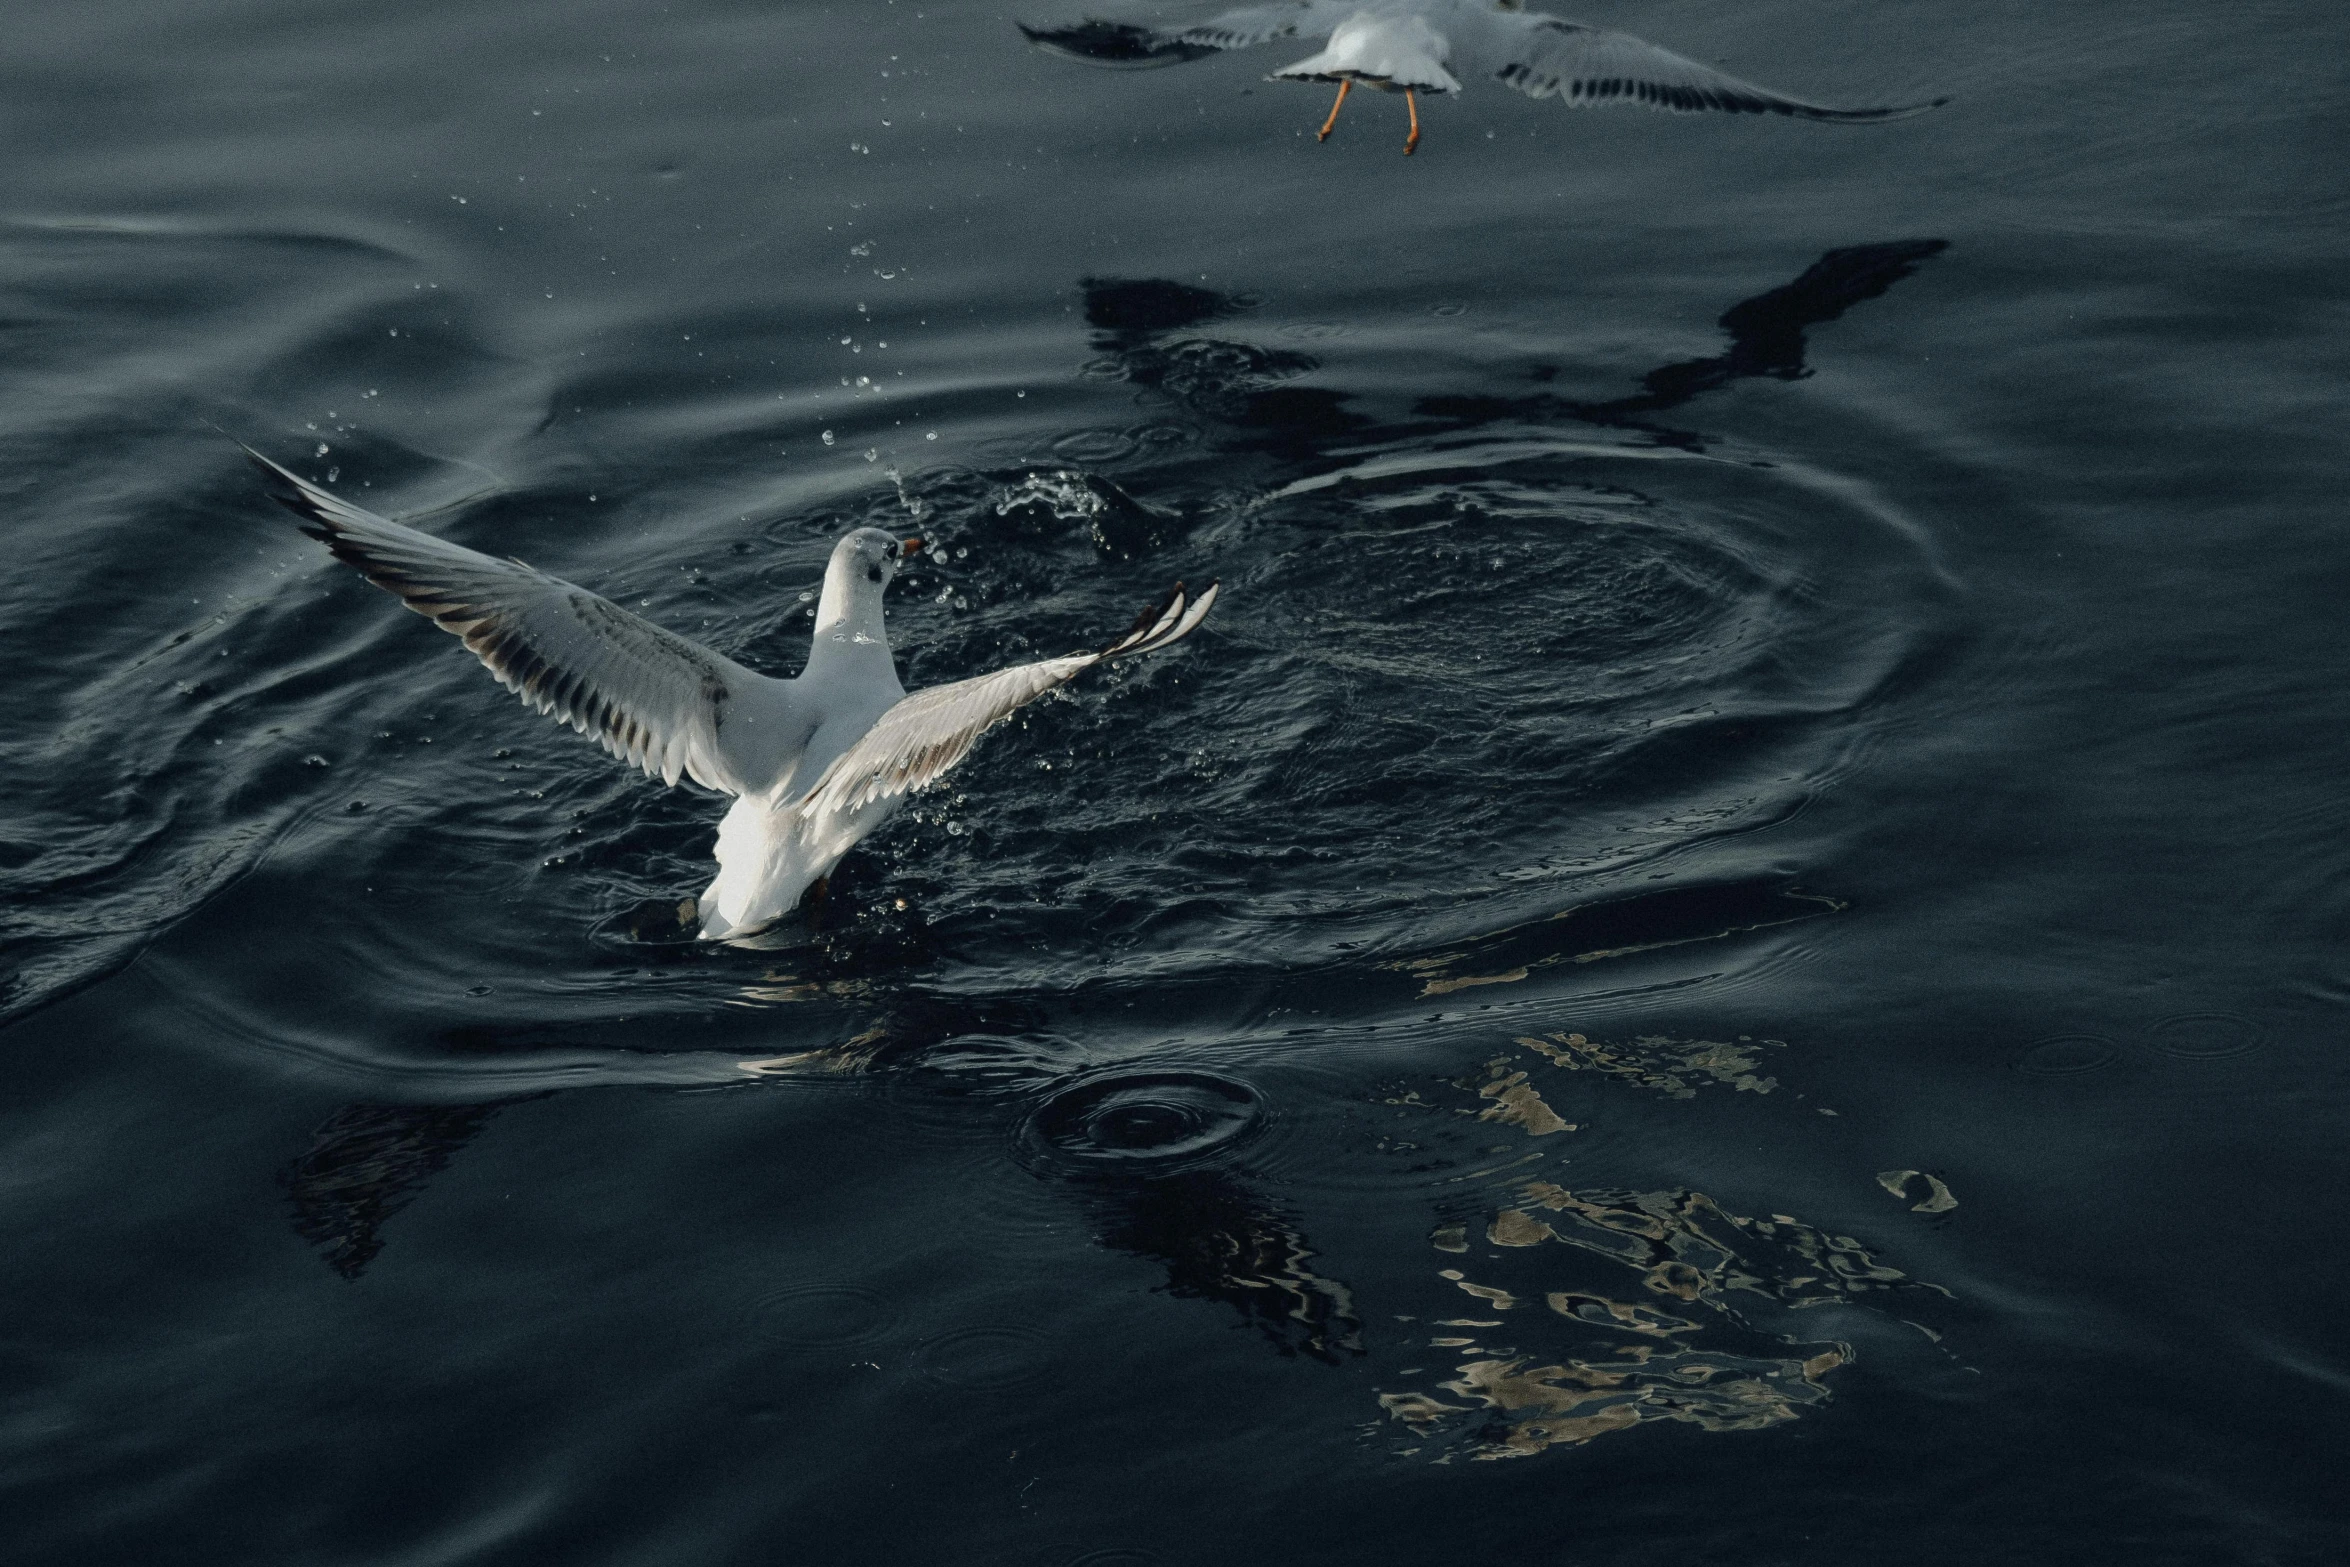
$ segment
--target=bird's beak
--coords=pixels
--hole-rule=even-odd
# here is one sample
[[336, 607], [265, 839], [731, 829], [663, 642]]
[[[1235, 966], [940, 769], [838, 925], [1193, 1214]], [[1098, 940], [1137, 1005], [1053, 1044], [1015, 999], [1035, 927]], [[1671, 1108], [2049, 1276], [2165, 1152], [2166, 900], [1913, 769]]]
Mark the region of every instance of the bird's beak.
[[902, 556], [909, 557], [925, 549], [925, 541], [918, 536], [904, 539], [900, 547]]

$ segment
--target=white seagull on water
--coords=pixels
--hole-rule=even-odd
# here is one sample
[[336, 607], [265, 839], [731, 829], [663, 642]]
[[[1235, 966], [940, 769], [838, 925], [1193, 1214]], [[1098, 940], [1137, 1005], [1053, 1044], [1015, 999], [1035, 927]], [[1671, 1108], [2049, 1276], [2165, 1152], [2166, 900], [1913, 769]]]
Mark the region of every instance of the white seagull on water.
[[1574, 108], [1635, 102], [1666, 111], [1772, 113], [1822, 121], [1869, 123], [1903, 118], [1941, 105], [1946, 99], [1899, 107], [1842, 109], [1819, 106], [1749, 83], [1631, 36], [1523, 9], [1521, 0], [1278, 0], [1236, 9], [1192, 25], [1160, 29], [1090, 19], [1071, 26], [1020, 29], [1040, 47], [1093, 63], [1128, 68], [1163, 66], [1283, 38], [1328, 36], [1323, 51], [1276, 72], [1269, 79], [1338, 82], [1338, 96], [1316, 139], [1327, 140], [1351, 88], [1358, 83], [1406, 95], [1411, 123], [1404, 150], [1411, 155], [1420, 139], [1416, 94], [1458, 92], [1464, 76], [1489, 76], [1538, 99], [1557, 96]]
[[838, 540], [826, 568], [809, 659], [796, 680], [763, 676], [585, 590], [515, 560], [499, 560], [356, 507], [246, 448], [279, 500], [340, 558], [463, 641], [499, 680], [518, 695], [673, 786], [681, 776], [737, 797], [719, 827], [715, 853], [721, 870], [697, 903], [703, 940], [751, 938], [789, 914], [856, 843], [883, 823], [909, 794], [934, 782], [962, 760], [987, 728], [1098, 662], [1166, 647], [1196, 630], [1217, 598], [1216, 583], [1191, 600], [1180, 582], [1123, 636], [1097, 651], [1073, 653], [907, 694], [898, 679], [884, 624], [883, 593], [905, 558], [924, 544], [864, 526]]

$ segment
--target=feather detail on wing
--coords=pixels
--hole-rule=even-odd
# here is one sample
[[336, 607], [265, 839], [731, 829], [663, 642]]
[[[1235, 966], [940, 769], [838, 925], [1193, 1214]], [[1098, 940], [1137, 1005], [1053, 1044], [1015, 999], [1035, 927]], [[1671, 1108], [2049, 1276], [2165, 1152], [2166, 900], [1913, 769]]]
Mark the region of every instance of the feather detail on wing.
[[742, 793], [748, 783], [731, 767], [721, 736], [731, 703], [760, 687], [779, 684], [569, 583], [516, 561], [496, 559], [346, 503], [247, 448], [247, 456], [269, 481], [271, 497], [305, 521], [304, 531], [411, 608], [461, 638], [500, 682], [533, 706], [599, 741], [606, 749], [672, 784], [683, 774], [710, 788]]
[[1272, 3], [1242, 7], [1166, 34], [1176, 41], [1217, 50], [1232, 50], [1251, 47], [1280, 38], [1325, 33], [1357, 9], [1356, 0], [1276, 0]]
[[1558, 97], [1574, 108], [1632, 103], [1674, 112], [1772, 113], [1816, 120], [1856, 123], [1901, 119], [1942, 105], [1947, 99], [1905, 106], [1848, 110], [1811, 104], [1744, 81], [1627, 34], [1593, 28], [1538, 13], [1493, 11], [1470, 13], [1454, 23], [1454, 39], [1463, 68], [1484, 71], [1534, 98]]
[[1274, 0], [1270, 3], [1242, 7], [1186, 27], [1158, 29], [1092, 19], [1058, 27], [1033, 28], [1018, 23], [1023, 34], [1038, 47], [1092, 64], [1131, 69], [1169, 66], [1224, 51], [1250, 47], [1280, 38], [1325, 32], [1356, 8], [1352, 0]]
[[887, 798], [912, 793], [937, 780], [969, 754], [981, 734], [1014, 711], [1094, 665], [1110, 659], [1155, 651], [1185, 638], [1202, 622], [1215, 600], [1219, 585], [1214, 583], [1194, 601], [1178, 583], [1167, 599], [1146, 609], [1129, 632], [1098, 651], [1062, 656], [912, 693], [890, 708], [866, 735], [831, 764], [800, 809], [807, 815], [854, 813]]

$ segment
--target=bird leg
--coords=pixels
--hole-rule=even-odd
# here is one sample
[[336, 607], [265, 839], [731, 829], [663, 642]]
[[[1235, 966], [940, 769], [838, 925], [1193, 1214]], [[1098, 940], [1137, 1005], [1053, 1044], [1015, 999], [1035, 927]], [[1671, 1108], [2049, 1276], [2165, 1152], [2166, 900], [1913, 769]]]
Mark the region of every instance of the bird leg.
[[1416, 105], [1416, 96], [1412, 88], [1406, 87], [1407, 106], [1410, 117], [1410, 126], [1404, 151], [1406, 156], [1412, 155], [1420, 138], [1420, 129]]
[[1318, 142], [1325, 141], [1334, 129], [1340, 111], [1354, 83], [1352, 77], [1342, 80], [1335, 102], [1328, 118], [1316, 137]]
[[801, 909], [808, 930], [812, 934], [820, 930], [829, 888], [829, 876], [817, 878], [803, 897]]

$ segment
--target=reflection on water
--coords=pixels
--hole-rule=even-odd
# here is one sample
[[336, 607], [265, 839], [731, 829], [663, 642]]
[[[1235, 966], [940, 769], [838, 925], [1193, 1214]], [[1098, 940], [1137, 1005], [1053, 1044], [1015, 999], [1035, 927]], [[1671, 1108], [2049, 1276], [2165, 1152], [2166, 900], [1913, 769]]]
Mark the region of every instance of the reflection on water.
[[1739, 379], [1763, 377], [1792, 381], [1808, 375], [1806, 331], [1834, 320], [1853, 306], [1877, 297], [1949, 246], [1944, 239], [1921, 239], [1847, 247], [1829, 251], [1794, 281], [1731, 305], [1718, 320], [1732, 342], [1722, 355], [1664, 365], [1643, 377], [1643, 393], [1606, 401], [1575, 401], [1544, 394], [1521, 398], [1451, 397], [1424, 399], [1416, 408], [1424, 415], [1476, 424], [1503, 419], [1562, 419], [1637, 429], [1669, 444], [1696, 451], [1705, 444], [1699, 436], [1646, 423], [1645, 416], [1677, 407]]
[[[1085, 370], [1096, 378], [1126, 381], [1144, 389], [1146, 402], [1161, 401], [1245, 433], [1230, 444], [1295, 459], [1316, 459], [1336, 436], [1354, 442], [1402, 435], [1347, 407], [1352, 398], [1335, 390], [1289, 384], [1320, 367], [1311, 355], [1218, 337], [1180, 334], [1256, 308], [1261, 301], [1162, 279], [1087, 278], [1081, 284], [1097, 357]], [[1429, 396], [1413, 404], [1414, 430], [1515, 423], [1569, 422], [1630, 429], [1670, 447], [1702, 451], [1708, 438], [1648, 422], [1649, 418], [1744, 378], [1795, 380], [1809, 375], [1807, 332], [1882, 294], [1948, 248], [1949, 241], [1929, 237], [1830, 249], [1794, 280], [1730, 305], [1718, 319], [1731, 342], [1722, 354], [1663, 365], [1642, 377], [1643, 392], [1615, 399], [1578, 401], [1553, 394]], [[1555, 365], [1535, 370], [1537, 382], [1557, 375]]]
[[1100, 1244], [1161, 1264], [1166, 1270], [1165, 1292], [1175, 1297], [1219, 1301], [1232, 1307], [1280, 1352], [1334, 1362], [1341, 1354], [1362, 1355], [1361, 1324], [1350, 1289], [1309, 1266], [1316, 1254], [1286, 1217], [1269, 1201], [1224, 1172], [1204, 1170], [1125, 1183], [1090, 1182], [1085, 1191]]
[[[1890, 1290], [1937, 1290], [1878, 1260], [1862, 1242], [1783, 1213], [1745, 1216], [1690, 1188], [1631, 1190], [1516, 1176], [1501, 1204], [1435, 1227], [1427, 1242], [1442, 1258], [1420, 1308], [1396, 1319], [1426, 1333], [1423, 1347], [1444, 1352], [1449, 1375], [1411, 1367], [1405, 1374], [1431, 1379], [1380, 1391], [1381, 1409], [1408, 1430], [1396, 1452], [1482, 1459], [1522, 1457], [1666, 1418], [1714, 1431], [1748, 1431], [1784, 1422], [1830, 1397], [1829, 1374], [1854, 1360], [1852, 1344], [1823, 1334], [1792, 1313], [1851, 1310]], [[1710, 1085], [1761, 1094], [1777, 1085], [1755, 1071], [1773, 1040], [1686, 1041], [1648, 1035], [1624, 1044], [1599, 1044], [1577, 1032], [1518, 1038], [1527, 1056], [1500, 1055], [1454, 1085], [1475, 1098], [1454, 1112], [1542, 1137], [1578, 1131], [1543, 1099], [1541, 1076], [1556, 1068], [1684, 1100]], [[1877, 1178], [1898, 1195], [1923, 1182], [1919, 1212], [1941, 1213], [1956, 1205], [1939, 1177], [1899, 1170]], [[1497, 1176], [1511, 1167], [1507, 1160], [1476, 1174]]]
[[1741, 1091], [1767, 1093], [1777, 1086], [1777, 1079], [1757, 1075], [1761, 1051], [1782, 1046], [1782, 1041], [1741, 1038], [1738, 1042], [1680, 1041], [1660, 1036], [1645, 1036], [1614, 1046], [1596, 1044], [1582, 1034], [1560, 1032], [1541, 1037], [1521, 1036], [1515, 1042], [1570, 1070], [1591, 1070], [1678, 1098], [1692, 1098], [1708, 1080]]
[[1479, 1120], [1517, 1126], [1531, 1136], [1544, 1136], [1578, 1129], [1549, 1107], [1524, 1070], [1513, 1070], [1508, 1058], [1497, 1058], [1487, 1063], [1489, 1077], [1475, 1089], [1479, 1097], [1493, 1102], [1477, 1114]]
[[1908, 1198], [1912, 1182], [1922, 1183], [1923, 1194], [1921, 1200], [1912, 1204], [1910, 1211], [1931, 1214], [1948, 1212], [1959, 1206], [1957, 1198], [1939, 1175], [1915, 1170], [1891, 1170], [1878, 1173], [1877, 1178], [1880, 1185], [1897, 1198]]
[[1088, 1074], [1048, 1092], [1025, 1116], [1018, 1136], [1021, 1155], [1031, 1171], [1067, 1182], [1091, 1215], [1096, 1241], [1163, 1266], [1169, 1295], [1229, 1304], [1284, 1355], [1302, 1354], [1326, 1361], [1364, 1351], [1351, 1290], [1309, 1266], [1316, 1253], [1286, 1215], [1232, 1168], [1232, 1162], [1266, 1127], [1271, 1112], [1259, 1090], [1235, 1076], [1200, 1070], [1143, 1067]]
[[1388, 963], [1420, 980], [1420, 997], [1438, 996], [1469, 988], [1522, 981], [1532, 972], [1561, 964], [1582, 964], [1761, 930], [1841, 911], [1845, 906], [1836, 899], [1762, 883], [1665, 887], [1630, 898], [1568, 908], [1544, 920], [1487, 935], [1443, 951]]
[[1296, 458], [1310, 457], [1329, 437], [1366, 430], [1371, 420], [1344, 408], [1349, 396], [1331, 389], [1287, 384], [1320, 368], [1313, 356], [1229, 339], [1171, 335], [1255, 308], [1261, 302], [1161, 279], [1087, 278], [1081, 285], [1097, 358], [1085, 368], [1094, 378], [1124, 381], [1144, 389], [1144, 403], [1165, 403], [1247, 434], [1229, 444]]
[[1907, 1282], [1850, 1237], [1826, 1233], [1784, 1214], [1758, 1220], [1729, 1212], [1698, 1191], [1582, 1190], [1535, 1179], [1517, 1187], [1516, 1202], [1487, 1214], [1477, 1235], [1466, 1225], [1442, 1227], [1431, 1239], [1437, 1251], [1475, 1256], [1476, 1276], [1457, 1266], [1439, 1267], [1435, 1277], [1468, 1300], [1436, 1303], [1416, 1318], [1439, 1330], [1426, 1341], [1456, 1361], [1452, 1375], [1429, 1386], [1383, 1390], [1380, 1406], [1414, 1434], [1399, 1451], [1515, 1458], [1663, 1418], [1718, 1431], [1750, 1430], [1796, 1418], [1798, 1409], [1827, 1399], [1826, 1375], [1854, 1358], [1850, 1345], [1757, 1326], [1756, 1315], [1836, 1304]]
[[291, 1162], [279, 1177], [292, 1203], [294, 1228], [303, 1239], [321, 1248], [325, 1262], [346, 1279], [356, 1279], [383, 1247], [382, 1227], [505, 1106], [519, 1101], [510, 1099], [485, 1104], [429, 1105], [347, 1104], [316, 1129], [310, 1148]]

